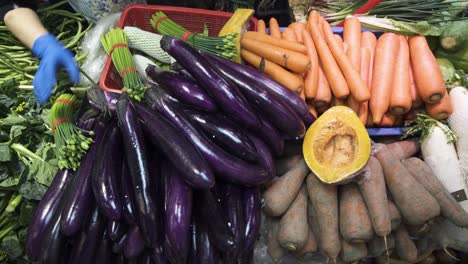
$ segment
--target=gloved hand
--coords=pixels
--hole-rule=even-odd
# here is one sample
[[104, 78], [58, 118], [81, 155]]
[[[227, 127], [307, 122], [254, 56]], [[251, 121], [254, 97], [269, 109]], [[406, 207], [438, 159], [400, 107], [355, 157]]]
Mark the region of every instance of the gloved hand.
[[70, 79], [75, 85], [79, 79], [79, 69], [76, 63], [73, 55], [70, 50], [66, 49], [52, 34], [48, 33], [41, 36], [36, 39], [33, 44], [32, 51], [35, 56], [41, 59], [38, 69], [33, 80], [34, 92], [37, 101], [41, 104], [45, 103], [51, 94], [56, 81], [56, 72], [63, 67], [67, 70]]

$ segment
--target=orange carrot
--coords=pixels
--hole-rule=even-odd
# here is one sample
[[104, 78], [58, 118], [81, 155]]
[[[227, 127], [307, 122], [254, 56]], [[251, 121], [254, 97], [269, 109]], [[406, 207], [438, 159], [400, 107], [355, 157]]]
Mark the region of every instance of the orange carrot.
[[308, 108], [310, 113], [316, 118], [318, 117], [318, 115], [317, 111], [313, 105], [312, 104], [308, 104]]
[[340, 46], [344, 51], [343, 41], [342, 37], [340, 35], [336, 34], [333, 35], [336, 41]]
[[361, 47], [363, 48], [367, 48], [369, 52], [370, 58], [368, 76], [367, 83], [369, 88], [371, 87], [373, 71], [373, 66], [375, 50], [377, 39], [374, 33], [367, 31], [365, 31], [361, 33]]
[[281, 31], [279, 25], [279, 24], [276, 18], [272, 17], [271, 17], [269, 21], [269, 26], [270, 36], [277, 38], [281, 38]]
[[300, 95], [301, 98], [305, 101], [306, 100], [305, 89], [302, 89], [299, 95]]
[[425, 104], [425, 107], [428, 114], [430, 116], [437, 120], [440, 120], [448, 118], [452, 112], [452, 107], [450, 98], [447, 92], [445, 92], [445, 93], [440, 101], [434, 104]]
[[344, 76], [349, 87], [350, 92], [354, 96], [357, 101], [361, 102], [369, 100], [370, 96], [370, 93], [366, 83], [365, 84], [360, 75], [360, 68], [355, 69], [349, 59], [343, 51], [336, 42], [332, 31], [329, 22], [323, 21], [322, 27], [323, 31], [326, 41]]
[[303, 73], [307, 71], [310, 67], [310, 61], [309, 57], [301, 53], [282, 48], [271, 44], [265, 43], [251, 39], [247, 38], [241, 38], [241, 47], [244, 49], [252, 52], [259, 56], [271, 61], [288, 69], [294, 72], [299, 73]]
[[327, 79], [322, 69], [321, 65], [319, 65], [319, 71], [318, 80], [317, 91], [314, 99], [313, 102], [314, 108], [315, 106], [319, 112], [319, 108], [324, 108], [329, 106], [331, 102], [332, 98], [331, 90]]
[[295, 32], [295, 33], [297, 37], [297, 41], [302, 44], [304, 44], [303, 34], [302, 33], [306, 28], [306, 24], [305, 24], [301, 22], [293, 22], [287, 27], [291, 29]]
[[317, 90], [319, 75], [318, 55], [311, 36], [308, 30], [304, 30], [302, 31], [304, 43], [308, 51], [308, 55], [311, 62], [311, 66], [307, 72], [305, 77], [305, 81], [304, 85], [305, 95], [307, 99], [312, 99], [315, 97]]
[[359, 109], [359, 113], [358, 114], [359, 118], [364, 125], [366, 125], [368, 118], [369, 113], [368, 108], [368, 101], [364, 102], [362, 102]]
[[352, 64], [356, 70], [360, 70], [360, 66], [361, 54], [360, 56], [361, 48], [361, 24], [359, 20], [355, 17], [352, 17], [345, 19], [343, 29], [343, 41], [348, 44], [348, 48], [347, 52], [346, 52]]
[[[361, 63], [360, 74], [363, 81], [367, 84], [368, 84], [370, 76], [371, 60], [371, 54], [369, 48], [365, 47], [361, 47]], [[370, 85], [367, 85], [367, 88], [370, 89]]]
[[414, 36], [409, 39], [409, 47], [411, 59], [411, 64], [413, 72], [415, 84], [419, 94], [424, 102], [429, 103], [437, 103], [443, 96], [446, 89], [446, 85], [439, 67], [436, 61], [436, 59], [429, 46], [425, 37], [423, 36]]
[[418, 91], [414, 82], [414, 76], [412, 68], [411, 64], [409, 69], [410, 75], [410, 84], [412, 103], [412, 108], [415, 109], [421, 107], [423, 103]]
[[266, 24], [264, 20], [261, 19], [257, 21], [257, 26], [256, 31], [263, 34], [266, 34]]
[[[268, 60], [264, 60], [264, 72], [268, 75], [273, 79], [287, 87], [292, 91], [299, 93], [303, 89], [304, 85], [303, 79], [292, 73], [275, 63]], [[241, 56], [245, 61], [254, 66], [258, 68], [262, 60], [261, 57], [245, 49], [241, 49]]]
[[311, 28], [310, 28], [309, 32], [310, 32], [319, 56], [324, 72], [334, 96], [340, 98], [346, 98], [349, 94], [349, 90], [348, 85], [336, 61], [326, 43], [323, 37], [317, 24], [309, 24]]
[[307, 25], [306, 25], [308, 30], [310, 31], [312, 27], [312, 25], [318, 25], [319, 21], [319, 16], [320, 18], [319, 12], [318, 14], [317, 10], [312, 10], [309, 14], [309, 19], [308, 17]]
[[305, 46], [299, 43], [295, 42], [288, 41], [283, 39], [278, 39], [267, 35], [252, 31], [248, 31], [242, 35], [242, 38], [247, 38], [252, 39], [270, 44], [287, 49], [305, 54], [307, 54], [307, 50]]
[[394, 76], [395, 66], [395, 56], [398, 52], [399, 46], [399, 39], [397, 35], [393, 33], [384, 33], [378, 40], [376, 45], [375, 52], [372, 81], [371, 90], [371, 97], [369, 103], [369, 108], [372, 113], [373, 123], [377, 124], [381, 123], [382, 118], [385, 113], [388, 110], [391, 93], [392, 80]]
[[407, 43], [407, 37], [403, 35], [399, 35], [399, 50], [397, 55], [396, 53], [396, 61], [393, 79], [391, 95], [389, 104], [389, 108], [391, 112], [395, 115], [400, 115], [404, 114], [410, 110], [412, 103], [411, 96], [410, 75], [409, 48]]
[[379, 124], [382, 127], [390, 127], [394, 126], [397, 120], [397, 116], [393, 114], [390, 112], [386, 112], [383, 116]]
[[281, 38], [288, 41], [297, 42], [297, 38], [296, 34], [293, 30], [289, 28], [285, 28], [282, 32], [281, 34]]

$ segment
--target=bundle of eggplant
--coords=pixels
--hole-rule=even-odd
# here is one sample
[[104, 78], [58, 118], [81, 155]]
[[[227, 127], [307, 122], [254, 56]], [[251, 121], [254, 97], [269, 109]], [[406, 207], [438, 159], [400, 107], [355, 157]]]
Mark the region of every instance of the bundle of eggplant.
[[93, 142], [76, 172], [65, 170], [59, 171], [36, 211], [27, 236], [27, 253], [31, 260], [49, 264], [60, 263], [190, 263], [251, 263], [254, 245], [259, 235], [261, 206], [260, 187], [275, 175], [273, 157], [283, 154], [285, 140], [302, 136], [307, 126], [314, 121], [305, 103], [299, 96], [255, 69], [195, 50], [180, 40], [164, 36], [160, 46], [178, 61], [173, 71], [166, 71], [150, 66], [145, 70], [151, 79], [143, 101], [139, 102], [130, 98], [126, 93], [114, 94], [104, 92], [98, 88], [90, 89], [87, 94], [87, 101], [97, 115], [86, 114], [80, 118], [79, 125], [83, 130], [94, 130]]

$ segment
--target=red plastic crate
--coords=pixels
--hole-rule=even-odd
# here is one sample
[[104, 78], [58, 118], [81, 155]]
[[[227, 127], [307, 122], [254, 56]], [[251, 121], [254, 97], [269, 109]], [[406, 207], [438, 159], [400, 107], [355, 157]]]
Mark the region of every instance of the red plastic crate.
[[[169, 18], [188, 30], [195, 33], [199, 33], [203, 32], [204, 25], [206, 22], [210, 36], [216, 36], [224, 25], [234, 13], [191, 8], [153, 5], [143, 5], [137, 4], [127, 6], [122, 13], [118, 25], [121, 29], [125, 26], [133, 26], [148, 31], [156, 33], [153, 29], [150, 23], [150, 19], [155, 12], [160, 11], [164, 12]], [[122, 79], [115, 69], [109, 56], [108, 55], [99, 83], [102, 90], [113, 92], [119, 92], [122, 85]], [[251, 17], [247, 30], [256, 30], [257, 18]]]

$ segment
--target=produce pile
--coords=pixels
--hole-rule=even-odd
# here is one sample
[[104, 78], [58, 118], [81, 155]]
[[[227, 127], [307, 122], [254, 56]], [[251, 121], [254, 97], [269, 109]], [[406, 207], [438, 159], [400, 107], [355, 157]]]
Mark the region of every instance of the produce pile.
[[[457, 11], [444, 16], [454, 21], [437, 21], [441, 16], [405, 18], [405, 12], [392, 17], [346, 16], [356, 11], [359, 2], [352, 6], [327, 3], [331, 9], [346, 8], [339, 14], [326, 13], [324, 5], [311, 11], [304, 21], [297, 21], [281, 29], [275, 18], [252, 25], [253, 9], [238, 9], [220, 30], [209, 30], [211, 21], [185, 27], [168, 13], [152, 10], [144, 29], [135, 24], [113, 29], [100, 36], [103, 50], [107, 53], [116, 87], [88, 87], [84, 96], [73, 89], [61, 71], [58, 86], [49, 103], [42, 107], [35, 102], [29, 85], [39, 62], [0, 25], [2, 59], [0, 63], [0, 227], [0, 261], [55, 263], [231, 263], [363, 262], [367, 261], [415, 263], [444, 255], [452, 262], [459, 252], [468, 252], [468, 203], [466, 199], [468, 167], [467, 143], [468, 99], [466, 67], [467, 23]], [[74, 52], [79, 63], [87, 54], [80, 54], [79, 41], [92, 25], [87, 25], [80, 16], [61, 9], [62, 3], [38, 10], [45, 24], [60, 19], [60, 27], [51, 30]], [[406, 127], [406, 134], [389, 142], [370, 138], [366, 127]], [[393, 1], [382, 1], [373, 12], [394, 8]], [[378, 21], [380, 32], [366, 29]], [[342, 31], [330, 26], [342, 22]], [[262, 256], [263, 242], [269, 257]]]
[[[450, 56], [441, 56], [436, 59], [426, 38], [420, 35], [407, 36], [402, 33], [363, 31], [359, 17], [351, 17], [344, 20], [343, 31], [334, 33], [328, 22], [313, 9], [306, 22], [294, 22], [281, 31], [275, 18], [269, 20], [269, 34], [266, 33], [265, 22], [260, 19], [256, 32], [250, 31], [243, 34], [241, 55], [244, 60], [255, 67], [261, 67], [266, 74], [298, 94], [308, 103], [309, 109], [316, 118], [331, 106], [342, 105], [351, 107], [367, 127], [405, 126], [405, 121], [414, 119], [417, 113], [423, 111], [437, 120], [446, 119], [451, 112], [451, 105], [447, 95], [446, 82], [466, 81], [463, 64], [464, 56], [452, 59], [459, 69], [457, 72], [451, 62], [446, 59]], [[446, 27], [440, 39], [442, 47], [440, 54], [449, 54], [466, 48], [467, 27], [465, 21], [456, 21]], [[442, 74], [439, 63], [446, 69]]]
[[[91, 144], [75, 172], [73, 164], [64, 164], [64, 169], [59, 171], [37, 209], [28, 232], [27, 247], [28, 258], [46, 263], [57, 263], [66, 258], [69, 263], [89, 263], [93, 260], [126, 259], [139, 262], [152, 260], [158, 262], [185, 263], [187, 259], [199, 259], [201, 263], [210, 263], [218, 259], [233, 261], [250, 258], [260, 227], [260, 186], [274, 177], [273, 156], [283, 153], [284, 137], [295, 138], [304, 134], [306, 128], [303, 119], [310, 116], [306, 105], [300, 98], [285, 87], [252, 68], [195, 49], [180, 39], [169, 36], [162, 37], [160, 41], [161, 48], [177, 61], [179, 73], [165, 70], [153, 65], [147, 67], [146, 72], [153, 82], [143, 84], [135, 70], [126, 35], [122, 29], [113, 29], [101, 37], [104, 48], [110, 55], [118, 72], [128, 71], [123, 76], [124, 87], [121, 94], [110, 95], [98, 89], [88, 93], [89, 104], [97, 110], [88, 110], [77, 125], [83, 131], [93, 131]], [[74, 108], [67, 106], [72, 100], [64, 94], [55, 101], [50, 123], [61, 124], [67, 112]], [[70, 136], [78, 146], [87, 141], [84, 137]], [[307, 119], [308, 125], [315, 120]]]

